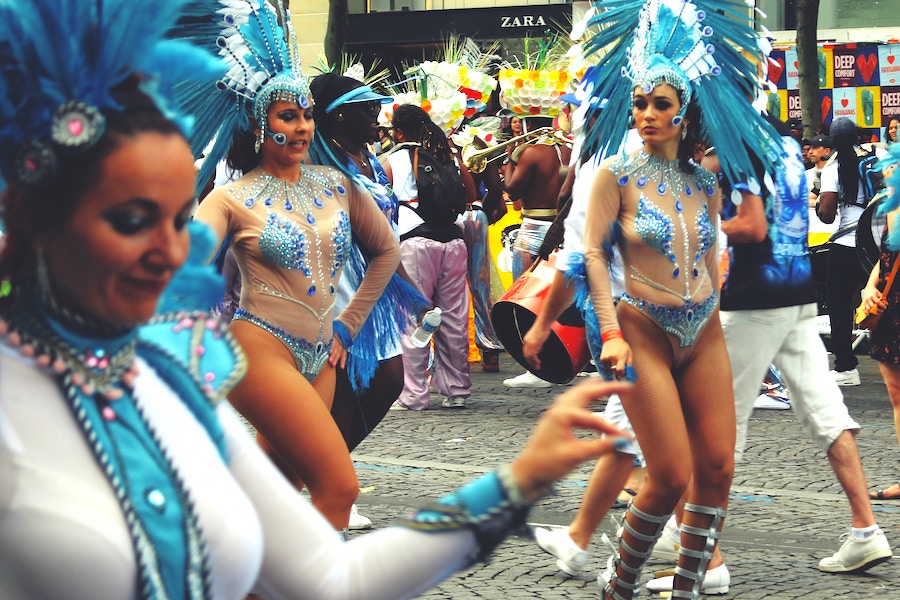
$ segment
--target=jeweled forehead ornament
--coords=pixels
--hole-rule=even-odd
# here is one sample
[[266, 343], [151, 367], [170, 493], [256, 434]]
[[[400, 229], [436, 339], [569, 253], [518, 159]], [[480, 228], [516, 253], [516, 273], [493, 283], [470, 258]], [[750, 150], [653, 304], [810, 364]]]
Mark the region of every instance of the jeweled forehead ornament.
[[279, 101], [297, 104], [304, 110], [312, 106], [311, 97], [311, 92], [308, 78], [296, 73], [292, 70], [288, 70], [274, 76], [266, 83], [262, 87], [253, 100], [252, 111], [257, 124], [261, 130], [271, 137], [284, 134], [273, 134], [269, 131], [267, 116], [269, 108], [273, 102]]
[[680, 111], [671, 121], [676, 126], [681, 124], [694, 93], [693, 87], [702, 76], [721, 74], [721, 69], [714, 59], [715, 47], [705, 39], [713, 35], [712, 27], [702, 25], [707, 13], [690, 3], [677, 0], [650, 0], [642, 8], [632, 45], [627, 52], [626, 66], [622, 68], [623, 75], [632, 80], [635, 88], [642, 88], [647, 94], [664, 82], [677, 90], [681, 103]]

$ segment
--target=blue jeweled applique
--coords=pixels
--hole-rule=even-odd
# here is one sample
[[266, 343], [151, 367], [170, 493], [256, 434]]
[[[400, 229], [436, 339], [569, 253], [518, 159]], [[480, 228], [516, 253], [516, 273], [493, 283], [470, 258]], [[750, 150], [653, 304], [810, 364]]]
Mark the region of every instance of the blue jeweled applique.
[[[698, 245], [697, 252], [695, 256], [695, 263], [700, 261], [701, 257], [709, 251], [715, 244], [717, 240], [717, 231], [709, 216], [708, 207], [705, 203], [697, 214], [696, 223]], [[695, 273], [695, 278], [699, 275]]]
[[670, 261], [675, 262], [676, 258], [672, 251], [671, 246], [674, 236], [674, 225], [665, 212], [651, 201], [642, 196], [639, 200], [638, 209], [634, 219], [634, 228], [636, 233], [646, 245], [650, 246], [669, 258]]
[[636, 308], [659, 324], [666, 331], [678, 337], [681, 348], [690, 346], [695, 343], [717, 305], [718, 294], [714, 292], [711, 296], [699, 303], [688, 300], [681, 306], [661, 305], [631, 297], [626, 293], [622, 295], [621, 299]]
[[348, 259], [350, 255], [352, 245], [352, 241], [350, 221], [348, 215], [342, 210], [337, 213], [334, 227], [332, 230], [332, 240], [334, 244], [334, 257], [331, 272], [331, 278], [336, 277], [338, 271]]
[[306, 236], [295, 223], [270, 211], [265, 225], [259, 236], [259, 247], [264, 257], [277, 265], [290, 270], [296, 270], [303, 269], [306, 273], [309, 269], [306, 253]]

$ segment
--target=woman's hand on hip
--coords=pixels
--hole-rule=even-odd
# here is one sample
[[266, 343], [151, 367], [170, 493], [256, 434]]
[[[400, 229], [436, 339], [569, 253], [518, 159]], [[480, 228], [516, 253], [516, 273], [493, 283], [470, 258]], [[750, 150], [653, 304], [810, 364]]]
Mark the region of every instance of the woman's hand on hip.
[[630, 366], [633, 362], [633, 355], [630, 347], [626, 341], [620, 337], [610, 339], [603, 343], [600, 359], [602, 366], [618, 378], [625, 378], [626, 366]]

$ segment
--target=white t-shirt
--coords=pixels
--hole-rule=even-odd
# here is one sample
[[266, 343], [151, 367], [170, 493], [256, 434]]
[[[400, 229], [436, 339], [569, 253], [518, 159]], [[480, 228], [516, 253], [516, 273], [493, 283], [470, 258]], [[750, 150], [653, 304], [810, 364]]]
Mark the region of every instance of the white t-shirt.
[[[822, 168], [820, 193], [831, 192], [840, 194], [839, 169], [838, 161], [836, 161]], [[838, 229], [851, 225], [857, 222], [864, 211], [864, 207], [838, 202]], [[856, 247], [856, 232], [854, 228], [851, 231], [835, 239], [834, 243], [850, 247]], [[865, 197], [862, 185], [860, 185], [857, 196], [858, 203], [863, 204]]]
[[[823, 241], [822, 238], [828, 239], [824, 236], [829, 236], [838, 229], [839, 223], [838, 218], [831, 224], [824, 223], [817, 215], [814, 207], [809, 207], [809, 229], [810, 241], [814, 240], [817, 244]], [[817, 168], [809, 168], [806, 172], [808, 187], [809, 190], [813, 190]]]

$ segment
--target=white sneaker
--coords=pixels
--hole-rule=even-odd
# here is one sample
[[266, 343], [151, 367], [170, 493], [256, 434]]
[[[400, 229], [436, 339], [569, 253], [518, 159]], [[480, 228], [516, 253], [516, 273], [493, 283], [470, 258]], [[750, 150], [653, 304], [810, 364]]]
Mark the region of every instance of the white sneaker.
[[665, 526], [662, 534], [652, 549], [651, 558], [656, 560], [663, 561], [677, 562], [680, 549], [680, 532], [674, 516], [670, 517]]
[[861, 572], [892, 558], [892, 551], [883, 531], [879, 528], [863, 539], [857, 538], [850, 533], [845, 533], [841, 537], [843, 543], [840, 548], [835, 554], [820, 561], [818, 566], [819, 570], [826, 572]]
[[834, 371], [836, 370], [829, 371], [834, 378], [836, 383], [840, 386], [856, 386], [860, 385], [860, 378], [858, 370], [856, 368], [846, 371]]
[[781, 396], [775, 396], [764, 393], [759, 395], [755, 402], [753, 407], [754, 409], [771, 410], [789, 410], [791, 406], [789, 399]]
[[530, 372], [526, 372], [518, 376], [504, 380], [503, 382], [504, 386], [514, 388], [544, 388], [551, 387], [553, 384], [538, 377]]
[[466, 408], [467, 404], [467, 400], [466, 397], [458, 396], [451, 396], [443, 399], [442, 406], [445, 408]]
[[[701, 585], [700, 592], [707, 595], [719, 595], [728, 593], [730, 585], [730, 574], [725, 563], [716, 567], [708, 570]], [[651, 580], [646, 585], [647, 590], [651, 592], [665, 592], [673, 590], [674, 580], [674, 576], [667, 576]]]
[[364, 530], [372, 527], [372, 521], [358, 512], [357, 506], [354, 503], [351, 507], [350, 519], [348, 526], [348, 530]]
[[568, 574], [574, 576], [579, 575], [586, 565], [589, 557], [589, 553], [577, 545], [570, 537], [567, 528], [550, 529], [535, 527], [534, 532], [535, 540], [542, 549], [557, 558], [557, 565], [559, 569]]

